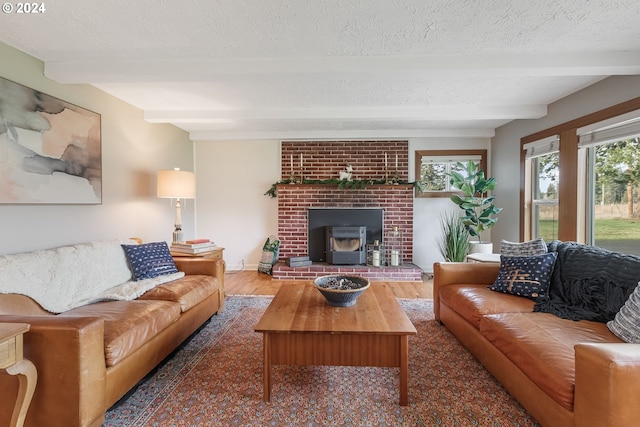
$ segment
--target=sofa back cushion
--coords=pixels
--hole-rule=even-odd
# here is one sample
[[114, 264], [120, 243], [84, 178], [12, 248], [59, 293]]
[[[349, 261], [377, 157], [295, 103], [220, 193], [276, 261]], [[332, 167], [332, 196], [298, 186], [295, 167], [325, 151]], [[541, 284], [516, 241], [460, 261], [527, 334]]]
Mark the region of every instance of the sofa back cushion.
[[533, 256], [545, 254], [549, 251], [543, 238], [540, 237], [535, 239], [523, 242], [513, 242], [502, 240], [500, 246], [500, 254], [507, 256]]
[[121, 244], [126, 243], [136, 244], [134, 241], [126, 240], [92, 242], [50, 249], [0, 256], [0, 293], [11, 293], [25, 295], [33, 299], [50, 312], [59, 313], [78, 306], [92, 299], [97, 294], [131, 280], [132, 276]]
[[612, 320], [631, 294], [640, 280], [640, 256], [628, 255], [588, 245], [579, 244], [574, 242], [561, 242], [555, 241], [549, 244], [549, 251], [558, 253], [547, 296], [539, 299], [534, 307], [534, 311], [547, 312], [570, 320], [589, 320], [604, 322]]
[[34, 300], [26, 296], [17, 294], [0, 294], [0, 315], [45, 315], [53, 316], [54, 314], [45, 310]]
[[617, 336], [626, 342], [640, 344], [640, 283], [619, 312], [618, 312], [613, 320], [607, 323], [608, 328]]

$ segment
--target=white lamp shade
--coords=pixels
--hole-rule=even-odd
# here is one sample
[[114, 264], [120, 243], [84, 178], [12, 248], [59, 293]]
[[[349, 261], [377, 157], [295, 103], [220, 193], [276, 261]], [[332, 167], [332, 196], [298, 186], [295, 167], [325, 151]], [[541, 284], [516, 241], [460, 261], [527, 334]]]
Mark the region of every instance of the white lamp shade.
[[195, 198], [195, 176], [194, 172], [175, 170], [167, 170], [163, 171], [158, 171], [157, 178], [157, 198], [170, 198], [191, 199]]

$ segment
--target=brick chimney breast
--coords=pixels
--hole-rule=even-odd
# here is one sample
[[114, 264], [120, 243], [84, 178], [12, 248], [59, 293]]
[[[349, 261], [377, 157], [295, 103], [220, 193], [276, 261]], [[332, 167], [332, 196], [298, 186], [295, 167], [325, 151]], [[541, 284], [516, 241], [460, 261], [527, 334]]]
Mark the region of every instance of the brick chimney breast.
[[[385, 234], [397, 225], [402, 231], [403, 239], [403, 260], [411, 263], [413, 251], [413, 211], [414, 189], [412, 185], [372, 185], [362, 189], [338, 189], [337, 185], [311, 184], [284, 184], [278, 186], [278, 235], [281, 240], [280, 257], [284, 258], [307, 255], [308, 208], [382, 208], [384, 212], [383, 234]], [[408, 141], [282, 141], [281, 158], [282, 179], [287, 179], [293, 174], [299, 178], [301, 171], [305, 179], [320, 180], [339, 179], [340, 171], [344, 171], [347, 165], [353, 166], [353, 180], [380, 180], [385, 178], [385, 157], [389, 176], [395, 175], [397, 162], [397, 173], [400, 180], [408, 181]]]

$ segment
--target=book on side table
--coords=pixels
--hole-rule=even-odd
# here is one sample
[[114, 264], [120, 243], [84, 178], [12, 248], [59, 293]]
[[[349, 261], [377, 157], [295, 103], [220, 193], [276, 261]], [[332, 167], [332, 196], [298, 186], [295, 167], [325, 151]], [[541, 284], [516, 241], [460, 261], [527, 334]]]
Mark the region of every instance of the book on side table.
[[217, 245], [211, 241], [207, 242], [191, 243], [187, 243], [190, 241], [184, 241], [186, 242], [173, 243], [170, 248], [170, 254], [174, 257], [193, 257], [206, 258], [221, 259], [223, 260], [224, 270], [226, 270], [226, 264], [223, 258], [223, 252], [224, 248]]
[[212, 241], [208, 239], [196, 239], [192, 240], [188, 240], [183, 242], [175, 242], [171, 244], [170, 251], [182, 254], [189, 254], [194, 255], [212, 251], [216, 249], [217, 245]]

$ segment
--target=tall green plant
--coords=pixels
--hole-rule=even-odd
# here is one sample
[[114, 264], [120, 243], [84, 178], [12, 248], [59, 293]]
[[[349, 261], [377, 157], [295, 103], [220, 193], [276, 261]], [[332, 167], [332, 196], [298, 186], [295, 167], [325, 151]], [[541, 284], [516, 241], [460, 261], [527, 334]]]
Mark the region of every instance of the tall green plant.
[[481, 236], [484, 231], [489, 229], [494, 226], [497, 221], [496, 215], [502, 210], [494, 205], [495, 196], [487, 196], [487, 192], [492, 190], [496, 187], [496, 182], [494, 178], [485, 178], [484, 170], [481, 170], [476, 162], [470, 161], [465, 164], [459, 162], [455, 163], [462, 173], [453, 171], [449, 174], [452, 187], [461, 191], [464, 195], [454, 194], [451, 196], [451, 200], [462, 209], [465, 214], [461, 216], [461, 220], [471, 236], [477, 237], [482, 244]]
[[441, 236], [437, 243], [439, 251], [446, 261], [453, 262], [464, 262], [468, 253], [469, 246], [468, 243], [470, 234], [462, 222], [460, 214], [451, 212], [448, 212], [441, 215], [440, 220], [441, 232]]

